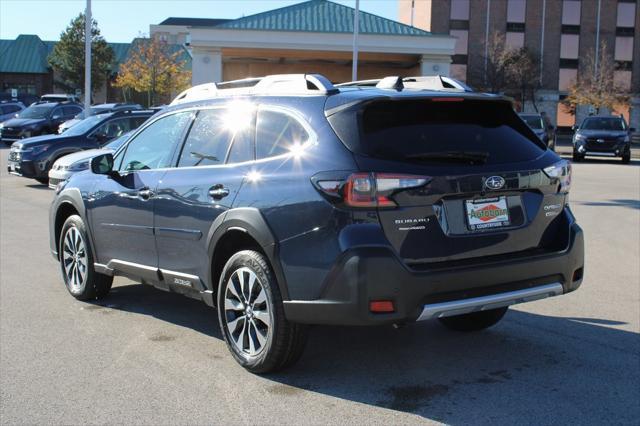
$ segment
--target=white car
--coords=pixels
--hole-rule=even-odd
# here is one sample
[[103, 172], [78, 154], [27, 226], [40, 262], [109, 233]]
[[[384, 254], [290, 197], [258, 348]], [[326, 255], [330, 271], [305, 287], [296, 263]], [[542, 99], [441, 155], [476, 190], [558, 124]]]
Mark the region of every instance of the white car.
[[89, 164], [91, 159], [96, 156], [108, 152], [115, 152], [132, 135], [133, 130], [115, 139], [100, 149], [95, 149], [79, 151], [62, 157], [55, 161], [49, 172], [49, 187], [55, 189], [58, 184], [68, 179], [74, 174], [89, 169]]

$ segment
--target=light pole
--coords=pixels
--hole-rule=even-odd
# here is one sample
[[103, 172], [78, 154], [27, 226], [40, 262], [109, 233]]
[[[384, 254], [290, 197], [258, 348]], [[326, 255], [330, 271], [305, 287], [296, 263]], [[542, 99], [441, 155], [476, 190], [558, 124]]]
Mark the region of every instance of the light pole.
[[85, 93], [84, 102], [84, 106], [87, 111], [91, 104], [91, 56], [92, 26], [91, 4], [91, 0], [86, 0], [85, 23], [85, 76], [84, 95]]
[[356, 0], [356, 4], [354, 16], [354, 22], [353, 45], [352, 68], [352, 81], [357, 81], [358, 53], [358, 44], [359, 22], [359, 0]]

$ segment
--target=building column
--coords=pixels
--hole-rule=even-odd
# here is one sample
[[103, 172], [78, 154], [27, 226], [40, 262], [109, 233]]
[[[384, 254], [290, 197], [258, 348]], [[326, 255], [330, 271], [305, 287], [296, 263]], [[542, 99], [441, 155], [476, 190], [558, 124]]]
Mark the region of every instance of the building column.
[[221, 50], [217, 48], [199, 47], [193, 47], [192, 52], [192, 85], [196, 85], [213, 82], [220, 82], [223, 80], [222, 65], [222, 55]]
[[450, 69], [451, 57], [447, 55], [422, 55], [420, 59], [420, 74], [424, 76], [435, 75], [450, 76]]
[[640, 135], [640, 97], [632, 97], [630, 103], [630, 114], [629, 127], [635, 127], [636, 133]]

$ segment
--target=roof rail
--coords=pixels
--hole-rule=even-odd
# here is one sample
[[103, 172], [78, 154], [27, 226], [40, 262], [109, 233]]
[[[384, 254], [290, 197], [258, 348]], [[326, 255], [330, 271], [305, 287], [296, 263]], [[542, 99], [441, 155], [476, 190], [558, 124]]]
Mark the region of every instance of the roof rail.
[[434, 90], [439, 91], [454, 91], [473, 92], [473, 89], [459, 80], [444, 76], [437, 75], [435, 76], [421, 76], [409, 77], [389, 76], [382, 79], [378, 79], [355, 81], [338, 84], [335, 87], [375, 87], [385, 89], [394, 89], [396, 90], [411, 89]]
[[239, 94], [267, 94], [271, 95], [286, 94], [316, 94], [329, 95], [339, 92], [326, 77], [319, 74], [280, 74], [256, 78], [249, 78], [218, 83], [210, 83], [194, 86], [180, 93], [169, 105], [174, 105], [186, 102], [214, 98], [220, 96]]

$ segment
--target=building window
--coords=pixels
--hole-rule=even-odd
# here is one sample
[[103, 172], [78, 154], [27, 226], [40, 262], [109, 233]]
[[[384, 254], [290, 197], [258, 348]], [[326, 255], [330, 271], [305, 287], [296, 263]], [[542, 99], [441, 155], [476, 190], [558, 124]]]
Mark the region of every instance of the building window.
[[571, 69], [559, 68], [559, 74], [558, 91], [567, 91], [572, 84], [576, 82], [577, 76], [577, 69]]
[[615, 42], [615, 48], [614, 59], [617, 61], [632, 61], [633, 57], [633, 45], [634, 39], [631, 37], [616, 37]]
[[455, 55], [467, 55], [468, 51], [468, 30], [451, 30], [450, 35], [457, 38], [455, 48]]
[[636, 4], [629, 2], [619, 2], [617, 6], [617, 22], [616, 26], [619, 27], [633, 28], [635, 24], [636, 10]]
[[526, 0], [508, 0], [507, 9], [507, 22], [512, 23], [525, 23]]
[[579, 35], [573, 34], [561, 34], [560, 53], [560, 58], [573, 59], [578, 59], [579, 43]]
[[581, 1], [577, 0], [563, 0], [562, 9], [562, 25], [580, 25], [580, 18], [581, 16], [580, 11], [581, 5]]
[[469, 20], [469, 0], [452, 0], [451, 2], [450, 19], [453, 20]]
[[451, 77], [460, 80], [466, 83], [467, 65], [463, 64], [452, 64], [450, 67], [450, 73]]
[[507, 32], [505, 39], [505, 44], [507, 48], [514, 49], [519, 49], [524, 47], [524, 33], [520, 32]]
[[453, 55], [452, 58], [452, 64], [461, 64], [466, 65], [468, 62], [468, 57], [465, 53], [465, 55]]

